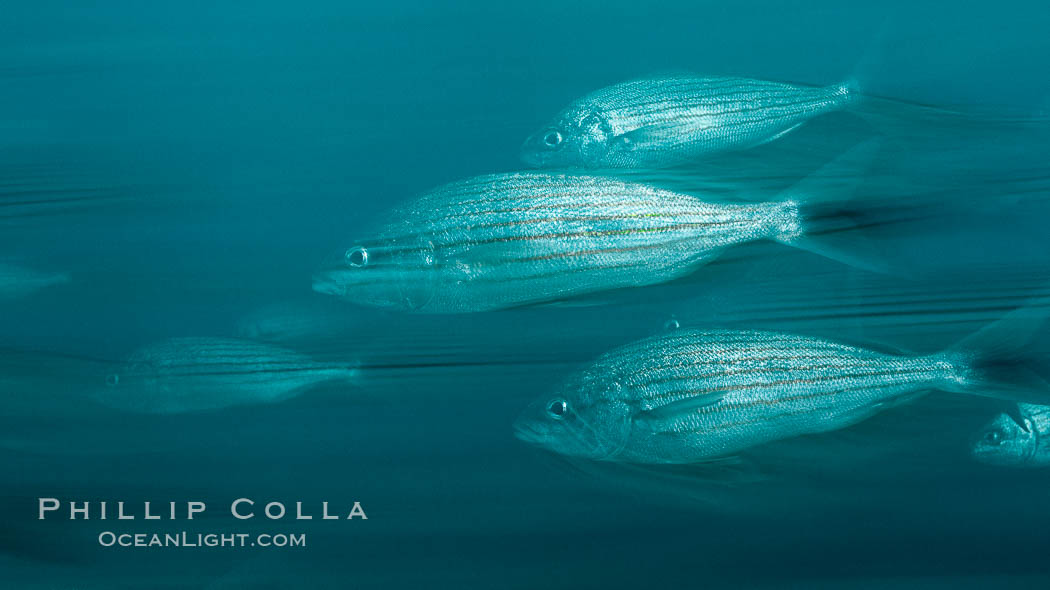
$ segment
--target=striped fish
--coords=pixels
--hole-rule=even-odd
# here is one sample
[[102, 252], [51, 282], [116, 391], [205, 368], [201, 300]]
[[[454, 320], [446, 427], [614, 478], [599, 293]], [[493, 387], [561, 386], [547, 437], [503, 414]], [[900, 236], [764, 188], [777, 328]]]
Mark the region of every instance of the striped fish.
[[1050, 466], [1050, 406], [1022, 403], [1017, 405], [1017, 416], [1013, 417], [1005, 413], [1000, 414], [982, 429], [973, 444], [972, 452], [975, 459], [983, 463], [1007, 467], [1043, 467]]
[[[533, 404], [516, 423], [516, 434], [521, 439], [565, 455], [638, 463], [691, 463], [732, 455], [760, 444], [801, 435], [835, 430], [854, 424], [890, 406], [932, 390], [1002, 397], [1021, 395], [1023, 388], [995, 369], [999, 361], [988, 357], [1001, 351], [1001, 335], [1013, 325], [997, 327], [946, 352], [925, 356], [890, 354], [809, 337], [758, 331], [680, 331], [640, 341], [605, 354], [590, 366], [570, 377], [558, 392]], [[991, 342], [988, 354], [979, 350], [982, 341]], [[1046, 399], [1045, 390], [1033, 393]]]
[[812, 87], [734, 77], [701, 77], [685, 74], [675, 74], [627, 81], [597, 90], [577, 100], [562, 111], [544, 128], [527, 139], [521, 150], [522, 161], [533, 167], [638, 168], [671, 165], [686, 159], [755, 146], [777, 139], [817, 115], [844, 108], [858, 95], [849, 85]]
[[41, 271], [11, 264], [0, 263], [0, 301], [14, 299], [28, 296], [44, 288], [69, 282], [71, 280], [69, 274]]
[[94, 397], [105, 405], [131, 411], [150, 413], [176, 413], [217, 409], [238, 405], [276, 402], [292, 397], [317, 384], [328, 381], [352, 379], [357, 371], [348, 364], [321, 363], [290, 350], [244, 340], [217, 338], [175, 338], [161, 341], [142, 348], [131, 354], [122, 367], [106, 376], [106, 384]]
[[393, 214], [391, 221], [370, 238], [362, 240], [333, 256], [314, 277], [314, 290], [361, 304], [430, 313], [475, 312], [557, 300], [586, 293], [665, 282], [686, 274], [717, 256], [726, 246], [767, 238], [798, 246], [802, 233], [799, 206], [795, 201], [742, 204], [706, 202], [692, 196], [605, 177], [560, 175], [537, 172], [483, 176], [450, 184], [428, 193]]

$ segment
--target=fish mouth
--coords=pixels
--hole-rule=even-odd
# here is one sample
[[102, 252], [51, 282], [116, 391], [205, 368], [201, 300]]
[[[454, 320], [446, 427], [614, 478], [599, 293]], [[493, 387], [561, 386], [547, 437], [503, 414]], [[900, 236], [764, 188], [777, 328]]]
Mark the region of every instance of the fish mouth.
[[519, 421], [514, 424], [514, 435], [517, 439], [530, 444], [541, 445], [545, 439], [545, 435], [542, 431], [526, 421]]
[[997, 449], [983, 448], [978, 446], [971, 448], [971, 457], [976, 461], [985, 465], [998, 466], [1019, 466], [1024, 464], [1025, 459], [1008, 453], [1003, 453]]
[[543, 164], [543, 159], [533, 153], [522, 150], [520, 157], [521, 162], [526, 166], [535, 169], [542, 168]]
[[526, 139], [519, 151], [519, 158], [522, 163], [531, 168], [542, 168], [546, 164], [548, 157], [546, 151], [539, 146], [539, 137], [535, 134]]
[[338, 282], [333, 274], [329, 272], [318, 272], [313, 275], [312, 282], [312, 290], [322, 294], [338, 296], [345, 296], [346, 292], [345, 287]]
[[995, 454], [983, 446], [975, 439], [970, 446], [970, 456], [974, 459], [980, 462], [990, 462], [989, 457]]

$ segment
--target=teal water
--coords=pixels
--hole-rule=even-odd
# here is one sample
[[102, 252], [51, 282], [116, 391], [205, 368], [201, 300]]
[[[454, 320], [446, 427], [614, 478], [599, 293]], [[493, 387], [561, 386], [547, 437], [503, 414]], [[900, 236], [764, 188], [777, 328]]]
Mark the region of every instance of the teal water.
[[[917, 353], [938, 351], [1047, 292], [1050, 264], [1047, 236], [1050, 90], [1045, 6], [1023, 1], [976, 7], [939, 3], [742, 2], [722, 3], [531, 2], [507, 5], [462, 2], [224, 6], [213, 3], [9, 3], [0, 24], [0, 262], [69, 276], [30, 295], [0, 300], [0, 579], [10, 588], [530, 588], [1038, 587], [1049, 582], [1050, 515], [1044, 512], [1050, 471], [991, 468], [970, 458], [971, 439], [1003, 403], [937, 393], [842, 431], [773, 445], [756, 465], [663, 469], [566, 461], [516, 440], [510, 426], [520, 410], [574, 369], [607, 350], [678, 325], [778, 330]], [[679, 70], [826, 85], [856, 78], [866, 93], [895, 100], [892, 114], [829, 114], [766, 146], [634, 176], [678, 189], [776, 196], [856, 144], [878, 137], [879, 155], [853, 171], [847, 188], [870, 221], [847, 241], [853, 252], [874, 252], [890, 272], [875, 274], [801, 250], [763, 242], [728, 251], [717, 262], [671, 283], [603, 294], [589, 303], [454, 315], [403, 314], [358, 307], [312, 292], [310, 276], [333, 250], [417, 193], [465, 176], [520, 169], [520, 143], [570, 101], [600, 87], [637, 76]], [[324, 384], [287, 401], [180, 414], [140, 414], [100, 405], [90, 396], [135, 349], [166, 338], [199, 336], [267, 339], [321, 361], [358, 366], [359, 381]], [[306, 533], [307, 547], [181, 548], [102, 547], [99, 532]], [[69, 520], [60, 513], [37, 519], [40, 497], [97, 502], [207, 502], [207, 513], [193, 520]], [[228, 505], [240, 497], [304, 505], [314, 520], [233, 519]], [[369, 519], [320, 520], [324, 500], [343, 516], [359, 500]], [[918, 103], [967, 113], [966, 117], [930, 117], [909, 108]]]

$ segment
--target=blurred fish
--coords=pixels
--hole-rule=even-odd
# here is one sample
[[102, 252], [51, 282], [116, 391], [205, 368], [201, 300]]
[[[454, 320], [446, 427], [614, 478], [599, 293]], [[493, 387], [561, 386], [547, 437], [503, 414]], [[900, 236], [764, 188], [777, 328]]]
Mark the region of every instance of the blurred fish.
[[687, 74], [674, 74], [637, 79], [599, 89], [575, 101], [562, 111], [543, 129], [528, 138], [522, 147], [521, 158], [527, 165], [538, 167], [636, 168], [672, 165], [685, 159], [760, 145], [774, 140], [790, 132], [817, 115], [844, 108], [858, 94], [848, 83], [826, 87], [813, 87], [735, 77], [703, 77]]
[[983, 463], [1002, 466], [1017, 467], [1042, 467], [1050, 464], [1050, 406], [1021, 403], [1017, 405], [1017, 415], [1012, 417], [1006, 413], [1000, 414], [981, 431], [973, 444], [972, 453], [975, 459]]
[[352, 380], [358, 371], [349, 363], [321, 363], [291, 350], [244, 340], [216, 338], [174, 338], [149, 345], [133, 353], [120, 368], [106, 377], [105, 388], [95, 394], [96, 401], [115, 408], [148, 413], [175, 413], [208, 410], [246, 404], [269, 403], [285, 400], [323, 382]]
[[303, 302], [283, 302], [266, 305], [249, 311], [237, 323], [236, 330], [239, 337], [251, 340], [258, 340], [270, 342], [299, 342], [342, 335], [352, 335], [361, 319], [346, 314], [345, 310], [334, 309], [324, 301]]
[[9, 300], [24, 297], [50, 286], [66, 283], [71, 280], [69, 273], [40, 271], [10, 264], [0, 263], [0, 300]]
[[[890, 354], [809, 337], [759, 331], [687, 330], [647, 339], [607, 353], [590, 366], [570, 377], [555, 394], [541, 399], [528, 408], [515, 424], [517, 438], [565, 455], [602, 460], [652, 464], [700, 462], [728, 456], [762, 444], [806, 434], [832, 431], [857, 423], [889, 407], [934, 390], [1002, 398], [1050, 399], [1050, 385], [1030, 381], [1021, 356], [1031, 335], [1030, 326], [1043, 324], [1046, 311], [1035, 314], [1026, 308], [982, 330], [947, 351], [926, 356]], [[1004, 336], [1015, 338], [1009, 347], [1004, 344]]]
[[713, 260], [728, 246], [760, 240], [772, 240], [863, 266], [864, 262], [838, 252], [825, 241], [814, 241], [818, 220], [835, 217], [801, 202], [812, 195], [796, 186], [783, 201], [743, 203], [708, 202], [694, 196], [606, 177], [527, 172], [482, 176], [439, 187], [393, 213], [391, 222], [332, 257], [314, 277], [314, 291], [346, 298], [354, 303], [427, 313], [475, 312], [553, 301], [598, 291], [662, 283], [680, 277]]

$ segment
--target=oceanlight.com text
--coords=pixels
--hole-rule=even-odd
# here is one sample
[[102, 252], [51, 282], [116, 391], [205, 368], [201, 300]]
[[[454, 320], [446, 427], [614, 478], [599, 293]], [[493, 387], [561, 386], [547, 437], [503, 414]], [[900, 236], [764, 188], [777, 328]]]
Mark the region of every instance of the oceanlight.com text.
[[239, 533], [191, 533], [184, 531], [176, 533], [117, 533], [103, 530], [98, 536], [98, 543], [104, 547], [170, 548], [228, 548], [251, 547], [306, 547], [306, 533], [263, 533], [259, 534]]

